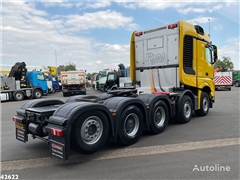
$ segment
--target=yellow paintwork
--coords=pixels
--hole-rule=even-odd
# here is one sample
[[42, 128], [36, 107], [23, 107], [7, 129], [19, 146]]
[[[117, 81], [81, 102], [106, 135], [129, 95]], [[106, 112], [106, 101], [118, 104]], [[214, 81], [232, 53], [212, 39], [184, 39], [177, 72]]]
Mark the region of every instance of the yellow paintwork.
[[57, 74], [56, 69], [56, 67], [54, 66], [48, 66], [50, 74], [50, 75], [55, 76]]
[[[208, 87], [210, 90], [209, 98], [214, 99], [215, 97], [215, 88], [213, 79], [214, 77], [214, 66], [207, 61], [205, 55], [206, 57], [206, 47], [210, 41], [210, 39], [207, 33], [204, 33], [204, 35], [198, 34], [195, 29], [194, 25], [186, 21], [180, 20], [179, 23], [179, 79], [182, 84], [188, 87], [196, 88], [198, 97], [198, 108], [200, 108], [200, 105], [202, 89]], [[193, 47], [194, 45], [193, 54], [193, 70], [195, 71], [195, 75], [186, 74], [184, 71], [183, 62], [184, 35], [189, 35], [195, 37], [193, 41]], [[134, 82], [136, 81], [135, 60], [135, 32], [133, 32], [131, 36], [130, 47], [130, 76], [132, 81]], [[151, 86], [151, 92], [153, 89]]]
[[135, 35], [134, 37], [135, 32], [133, 32], [131, 37], [130, 46], [130, 77], [132, 82], [135, 82], [136, 80], [135, 64], [135, 40], [134, 42], [135, 37], [134, 39]]
[[[179, 24], [180, 24], [180, 39], [179, 54], [179, 79], [182, 84], [197, 88], [198, 90], [198, 108], [200, 108], [201, 94], [201, 90], [205, 87], [209, 87], [211, 93], [209, 94], [210, 98], [214, 99], [215, 93], [215, 88], [213, 79], [214, 77], [214, 66], [208, 62], [207, 61], [205, 55], [205, 47], [207, 46], [207, 42], [210, 42], [209, 36], [205, 33], [204, 35], [201, 35], [197, 33], [193, 24], [186, 22], [181, 20]], [[193, 68], [196, 74], [194, 75], [190, 75], [185, 73], [183, 67], [183, 43], [184, 37], [186, 34], [191, 35], [194, 37], [201, 39], [201, 40], [194, 39]], [[205, 74], [208, 73], [208, 75]]]

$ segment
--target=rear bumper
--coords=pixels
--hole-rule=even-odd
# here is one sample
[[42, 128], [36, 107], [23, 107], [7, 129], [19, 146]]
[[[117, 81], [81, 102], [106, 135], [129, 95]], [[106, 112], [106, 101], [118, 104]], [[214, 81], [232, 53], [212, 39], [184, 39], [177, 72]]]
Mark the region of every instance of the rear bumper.
[[86, 93], [86, 89], [74, 90], [62, 89], [63, 93], [70, 93], [74, 94], [79, 93]]

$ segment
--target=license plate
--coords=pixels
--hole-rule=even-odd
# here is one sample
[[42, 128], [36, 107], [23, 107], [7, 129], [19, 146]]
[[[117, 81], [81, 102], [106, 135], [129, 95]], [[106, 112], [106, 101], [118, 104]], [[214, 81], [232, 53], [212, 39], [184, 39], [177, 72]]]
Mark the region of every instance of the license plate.
[[24, 125], [21, 123], [16, 122], [16, 127], [23, 129], [24, 129]]

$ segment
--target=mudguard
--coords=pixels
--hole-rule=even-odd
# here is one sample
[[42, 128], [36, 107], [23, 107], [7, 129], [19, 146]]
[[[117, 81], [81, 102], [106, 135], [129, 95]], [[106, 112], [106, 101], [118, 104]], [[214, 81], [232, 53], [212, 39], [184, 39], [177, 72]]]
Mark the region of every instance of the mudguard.
[[28, 108], [41, 107], [43, 106], [58, 105], [64, 104], [64, 102], [60, 100], [54, 99], [38, 99], [36, 100], [30, 100], [23, 104], [21, 108], [16, 111], [18, 115], [24, 116], [25, 114], [25, 110]]
[[176, 114], [177, 116], [180, 111], [179, 109], [180, 105], [181, 102], [184, 95], [188, 95], [192, 100], [193, 104], [193, 110], [196, 110], [197, 109], [198, 97], [195, 95], [194, 95], [192, 91], [188, 90], [183, 90], [185, 91], [177, 92], [179, 95], [177, 99], [176, 112]]
[[[139, 107], [139, 108], [143, 114], [144, 120], [148, 119], [147, 118], [147, 110], [145, 105], [142, 100], [139, 99], [135, 97], [114, 97], [107, 99], [103, 104], [109, 109], [110, 109], [112, 113], [116, 113], [117, 114], [113, 117], [114, 123], [113, 136], [116, 137], [118, 134], [120, 118], [121, 114], [126, 107], [131, 105], [135, 105]], [[146, 122], [144, 122], [144, 125], [146, 125]], [[113, 140], [115, 141], [117, 139]]]
[[[71, 103], [66, 103], [59, 107], [49, 119], [49, 123], [50, 122], [46, 128], [46, 129], [50, 135], [49, 137], [50, 139], [50, 150], [51, 152], [53, 148], [51, 147], [53, 144], [58, 146], [58, 147], [62, 149], [61, 153], [65, 154], [63, 156], [58, 154], [58, 156], [52, 153], [52, 155], [62, 158], [63, 160], [68, 159], [68, 152], [70, 149], [71, 139], [70, 141], [71, 135], [71, 131], [73, 124], [77, 118], [78, 117], [82, 114], [88, 111], [94, 111], [99, 110], [105, 113], [109, 120], [109, 128], [110, 126], [113, 130], [113, 119], [111, 115], [111, 113], [107, 107], [103, 105], [98, 103], [84, 102], [69, 102]], [[65, 136], [61, 137], [54, 136], [50, 134], [50, 129], [53, 127], [57, 127], [57, 129], [62, 129]], [[112, 132], [111, 129], [110, 132]]]
[[169, 95], [159, 94], [140, 94], [137, 98], [142, 100], [145, 104], [147, 106], [149, 106], [147, 113], [148, 113], [147, 116], [148, 117], [147, 120], [146, 125], [147, 123], [148, 129], [149, 131], [149, 128], [151, 117], [152, 108], [155, 103], [159, 100], [163, 100], [166, 104], [168, 108], [169, 112], [169, 117], [172, 117], [174, 113], [174, 110], [170, 100], [168, 96]]

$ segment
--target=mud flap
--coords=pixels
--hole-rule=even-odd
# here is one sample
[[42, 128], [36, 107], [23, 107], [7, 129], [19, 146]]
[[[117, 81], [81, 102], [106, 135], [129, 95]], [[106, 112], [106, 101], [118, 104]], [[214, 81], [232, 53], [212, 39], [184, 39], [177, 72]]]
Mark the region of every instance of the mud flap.
[[63, 143], [56, 141], [52, 139], [50, 139], [49, 144], [49, 150], [52, 156], [62, 159], [64, 161], [68, 159], [68, 155], [67, 155], [65, 143]]
[[25, 143], [28, 141], [28, 134], [26, 130], [24, 129], [26, 128], [21, 129], [23, 128], [18, 128], [17, 126], [17, 122], [16, 125], [16, 139]]

